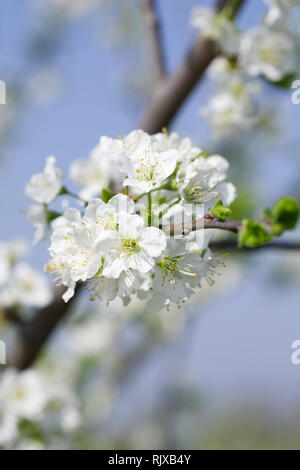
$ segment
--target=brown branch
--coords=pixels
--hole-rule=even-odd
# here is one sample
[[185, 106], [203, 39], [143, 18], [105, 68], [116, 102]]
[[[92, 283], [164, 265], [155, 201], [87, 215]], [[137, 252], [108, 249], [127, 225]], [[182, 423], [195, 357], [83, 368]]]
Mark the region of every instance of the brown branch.
[[156, 9], [155, 0], [141, 0], [142, 7], [144, 11], [145, 20], [147, 28], [150, 46], [155, 74], [156, 81], [159, 81], [163, 79], [165, 75], [165, 64], [163, 52], [160, 30], [160, 25]]
[[171, 236], [178, 235], [187, 235], [191, 232], [202, 228], [207, 229], [216, 229], [225, 230], [234, 233], [238, 233], [242, 225], [240, 221], [230, 220], [222, 221], [212, 218], [207, 214], [204, 218], [195, 220], [189, 223], [184, 223], [165, 225], [161, 225], [158, 227], [166, 233]]
[[[158, 82], [155, 88], [145, 115], [140, 125], [140, 127], [149, 133], [154, 133], [159, 131], [170, 123], [185, 100], [204, 73], [206, 69], [219, 52], [215, 43], [206, 39], [197, 38], [194, 44], [181, 65], [173, 75]], [[57, 289], [55, 293], [55, 299], [47, 308], [37, 311], [30, 321], [18, 328], [18, 337], [15, 350], [10, 358], [8, 358], [8, 364], [19, 369], [23, 369], [31, 366], [38, 356], [42, 348], [57, 325], [68, 313], [73, 306], [74, 298], [69, 302], [65, 304], [61, 298], [62, 289]], [[227, 0], [218, 0], [216, 7], [216, 11], [220, 11], [226, 4]], [[236, 8], [233, 14], [237, 13], [239, 8], [245, 0], [238, 0]]]
[[[161, 131], [162, 128], [168, 126], [185, 100], [202, 77], [207, 68], [220, 52], [215, 42], [199, 36], [174, 74], [157, 83], [150, 98], [148, 106], [139, 126], [148, 133], [155, 133]], [[216, 7], [216, 12], [220, 11], [225, 7], [227, 2], [224, 0], [218, 0]], [[238, 0], [232, 14], [233, 16], [238, 12], [245, 0]]]
[[61, 298], [65, 288], [60, 287], [56, 289], [54, 299], [50, 305], [37, 311], [30, 320], [19, 325], [18, 331], [18, 336], [13, 353], [8, 359], [7, 364], [8, 366], [17, 368], [21, 370], [30, 367], [32, 363], [36, 360], [42, 348], [58, 324], [66, 315], [73, 305], [75, 297], [73, 297], [67, 305]]

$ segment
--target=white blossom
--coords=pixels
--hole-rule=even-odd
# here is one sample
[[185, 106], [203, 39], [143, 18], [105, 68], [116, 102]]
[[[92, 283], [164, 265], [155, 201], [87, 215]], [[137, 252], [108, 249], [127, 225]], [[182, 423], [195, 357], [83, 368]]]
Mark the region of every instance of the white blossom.
[[292, 6], [300, 6], [300, 0], [265, 0], [269, 7], [269, 9], [265, 17], [265, 22], [267, 26], [271, 26], [276, 25], [281, 22], [285, 20]]
[[229, 166], [228, 161], [219, 155], [214, 155], [207, 158], [200, 157], [189, 164], [186, 170], [185, 179], [180, 189], [180, 193], [182, 198], [181, 203], [187, 215], [191, 215], [191, 210], [193, 210], [193, 205], [199, 206], [199, 214], [202, 215], [204, 207], [204, 213], [216, 204], [217, 200], [222, 200], [223, 204], [227, 206], [231, 204], [235, 198], [235, 188], [232, 183], [228, 183], [224, 182]]
[[222, 14], [217, 14], [210, 8], [197, 6], [192, 10], [191, 17], [191, 24], [201, 32], [202, 36], [211, 39], [216, 40], [224, 52], [230, 55], [236, 55], [239, 39], [239, 33], [233, 21], [232, 21]]
[[5, 406], [7, 413], [18, 418], [37, 419], [45, 406], [47, 399], [47, 393], [42, 379], [39, 373], [33, 370], [28, 370], [21, 372], [19, 372], [13, 369], [6, 369], [0, 377], [0, 403]]
[[112, 155], [107, 149], [106, 140], [102, 138], [99, 143], [92, 151], [88, 159], [83, 159], [73, 162], [70, 169], [70, 176], [75, 183], [83, 187], [79, 194], [84, 200], [89, 200], [96, 196], [100, 196], [102, 189], [109, 185], [109, 183], [114, 183], [120, 186], [120, 181], [121, 179], [119, 170], [117, 165], [113, 165]]
[[7, 307], [13, 306], [30, 307], [44, 307], [51, 301], [52, 297], [51, 290], [45, 277], [26, 263], [22, 262], [17, 264], [11, 269], [9, 281], [7, 283], [0, 291], [0, 304]]
[[47, 204], [51, 202], [56, 198], [62, 187], [62, 183], [63, 173], [55, 165], [56, 159], [52, 155], [46, 159], [46, 164], [43, 173], [34, 174], [29, 181], [26, 186], [26, 195], [30, 198], [37, 203], [42, 204]]
[[28, 244], [22, 239], [15, 239], [10, 242], [0, 242], [0, 286], [5, 283], [9, 280], [11, 271], [11, 267], [21, 258], [28, 252]]
[[297, 54], [296, 53], [294, 41], [288, 33], [282, 31], [272, 30], [262, 26], [251, 29], [243, 34], [240, 47], [239, 59], [242, 66], [251, 76], [255, 76], [262, 75], [269, 80], [274, 81], [279, 81], [287, 75], [296, 71], [297, 62], [296, 61]]
[[48, 227], [45, 208], [43, 204], [35, 204], [31, 205], [25, 209], [25, 213], [28, 219], [34, 227], [35, 231], [34, 239], [33, 243], [35, 244], [38, 243], [46, 238], [48, 231]]
[[131, 187], [135, 191], [144, 192], [148, 192], [155, 188], [159, 187], [166, 178], [172, 174], [175, 169], [179, 154], [177, 150], [173, 148], [163, 151], [159, 151], [157, 145], [153, 145], [151, 137], [143, 131], [138, 130], [133, 132], [123, 139], [123, 149], [128, 159], [124, 162], [123, 171], [125, 175], [125, 180], [122, 185]]

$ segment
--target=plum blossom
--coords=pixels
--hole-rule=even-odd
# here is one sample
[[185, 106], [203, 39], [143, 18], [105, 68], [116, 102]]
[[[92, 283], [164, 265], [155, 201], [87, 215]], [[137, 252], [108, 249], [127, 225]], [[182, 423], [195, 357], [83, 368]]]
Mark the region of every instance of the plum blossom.
[[180, 189], [180, 193], [182, 198], [181, 203], [186, 214], [190, 215], [194, 205], [196, 205], [196, 214], [199, 207], [199, 216], [203, 215], [203, 207], [205, 213], [216, 204], [217, 200], [221, 199], [224, 205], [230, 205], [236, 197], [235, 188], [233, 184], [224, 182], [229, 166], [228, 162], [221, 155], [213, 155], [207, 158], [199, 157], [188, 165], [183, 183]]
[[281, 22], [285, 20], [290, 10], [294, 6], [299, 6], [300, 4], [299, 0], [265, 0], [269, 7], [269, 9], [265, 17], [265, 22], [267, 26], [271, 26], [276, 25]]
[[78, 185], [83, 186], [83, 188], [79, 193], [80, 197], [85, 200], [89, 200], [96, 196], [100, 196], [102, 189], [112, 183], [120, 186], [121, 177], [118, 165], [113, 165], [113, 156], [107, 145], [107, 139], [101, 137], [99, 144], [92, 150], [88, 159], [82, 159], [73, 162], [70, 168], [70, 175], [72, 180]]
[[195, 6], [191, 13], [191, 24], [201, 32], [202, 36], [211, 39], [216, 40], [224, 52], [230, 55], [236, 55], [239, 39], [239, 33], [234, 23], [223, 14], [217, 14], [210, 8]]
[[46, 159], [46, 163], [43, 173], [34, 174], [29, 181], [26, 186], [26, 195], [30, 198], [35, 202], [41, 204], [48, 204], [56, 198], [62, 187], [63, 173], [55, 165], [56, 159], [52, 155]]
[[[77, 283], [82, 283], [89, 292], [91, 300], [97, 298], [107, 303], [119, 297], [126, 306], [134, 296], [144, 301], [151, 295], [155, 296], [154, 306], [185, 300], [193, 293], [202, 275], [206, 276], [209, 264], [191, 245], [191, 241], [184, 237], [184, 249], [172, 237], [170, 227], [177, 215], [185, 215], [191, 221], [194, 215], [200, 218], [220, 200], [227, 206], [235, 199], [235, 187], [226, 181], [229, 164], [221, 155], [208, 156], [206, 152], [187, 138], [182, 139], [175, 133], [168, 134], [166, 130], [152, 135], [138, 129], [117, 140], [103, 135], [90, 158], [92, 162], [76, 162], [71, 172], [83, 186], [84, 196], [90, 201], [81, 210], [69, 206], [62, 214], [52, 213], [54, 218], [51, 223], [51, 244], [49, 248], [50, 258], [45, 269], [53, 275], [57, 283], [66, 287], [63, 297], [65, 303], [73, 297]], [[246, 101], [246, 92], [236, 76], [229, 83], [238, 97]], [[39, 232], [44, 232], [38, 208], [33, 208], [30, 215]], [[203, 227], [196, 226], [198, 241], [202, 238]], [[104, 173], [96, 173], [102, 159]], [[120, 190], [125, 187], [125, 193], [114, 194], [113, 190]], [[167, 294], [163, 297], [162, 284]], [[96, 193], [102, 197], [91, 197]], [[102, 193], [101, 188], [107, 190]]]
[[148, 192], [160, 186], [164, 180], [174, 172], [179, 155], [178, 150], [171, 148], [160, 152], [158, 145], [153, 145], [151, 137], [142, 131], [138, 130], [133, 132], [123, 139], [123, 148], [128, 159], [124, 162], [123, 171], [125, 175], [124, 186], [128, 186], [135, 191], [142, 192]]
[[39, 373], [32, 370], [28, 370], [21, 373], [13, 369], [5, 370], [0, 379], [0, 401], [1, 405], [5, 404], [5, 408], [8, 413], [19, 418], [25, 418], [29, 419], [36, 418], [42, 412], [47, 400], [47, 392]]
[[25, 209], [25, 214], [35, 230], [35, 232], [33, 244], [36, 244], [43, 240], [47, 237], [48, 229], [45, 207], [43, 204], [35, 204], [31, 205]]
[[0, 289], [0, 304], [6, 307], [19, 306], [26, 308], [27, 307], [44, 307], [52, 300], [52, 294], [48, 283], [45, 277], [26, 263], [20, 262], [11, 269], [10, 278], [7, 284]]
[[269, 80], [274, 81], [279, 81], [289, 74], [296, 72], [297, 63], [296, 58], [297, 56], [294, 41], [288, 33], [276, 30], [272, 30], [263, 26], [259, 26], [251, 29], [243, 34], [240, 45], [239, 60], [241, 65], [249, 75], [254, 76], [262, 75]]

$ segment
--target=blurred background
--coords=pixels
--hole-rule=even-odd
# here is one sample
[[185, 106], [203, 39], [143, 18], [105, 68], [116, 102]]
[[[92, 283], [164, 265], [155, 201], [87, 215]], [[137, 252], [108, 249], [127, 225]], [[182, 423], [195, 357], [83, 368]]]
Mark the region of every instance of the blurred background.
[[[292, 342], [300, 337], [300, 253], [262, 249], [254, 253], [232, 253], [226, 259], [226, 269], [213, 287], [205, 286], [197, 298], [184, 309], [147, 315], [138, 304], [125, 308], [117, 303], [107, 307], [99, 302], [90, 303], [83, 294], [72, 316], [56, 332], [38, 364], [60, 381], [70, 377], [79, 396], [83, 419], [74, 445], [59, 437], [47, 446], [84, 448], [135, 449], [150, 448], [223, 449], [300, 448], [300, 367], [292, 364]], [[22, 212], [28, 204], [24, 194], [25, 183], [33, 173], [42, 170], [46, 155], [55, 155], [59, 166], [67, 174], [72, 160], [87, 156], [101, 135], [116, 136], [128, 133], [137, 126], [153, 83], [152, 68], [141, 10], [137, 0], [4, 0], [1, 4], [0, 27], [0, 79], [7, 83], [7, 105], [0, 105], [0, 174], [1, 240], [9, 240], [18, 235], [32, 241], [32, 227]], [[188, 99], [176, 117], [171, 128], [180, 135], [191, 137], [196, 144], [225, 156], [231, 163], [230, 180], [238, 186], [239, 199], [234, 205], [234, 217], [259, 216], [258, 208], [266, 207], [286, 193], [300, 198], [300, 137], [299, 133], [300, 107], [291, 103], [291, 91], [265, 87], [259, 102], [266, 112], [264, 124], [250, 133], [216, 141], [199, 113], [211, 91], [211, 83], [206, 77]], [[190, 10], [195, 4], [211, 5], [212, 2], [189, 0], [157, 0], [168, 70], [172, 71], [180, 62], [195, 34], [189, 23]], [[248, 0], [238, 19], [241, 29], [255, 25], [266, 10], [265, 2]], [[42, 270], [47, 258], [48, 241], [33, 247], [31, 263]], [[300, 238], [299, 230], [286, 236], [288, 240]], [[0, 334], [11, 335], [4, 324]]]

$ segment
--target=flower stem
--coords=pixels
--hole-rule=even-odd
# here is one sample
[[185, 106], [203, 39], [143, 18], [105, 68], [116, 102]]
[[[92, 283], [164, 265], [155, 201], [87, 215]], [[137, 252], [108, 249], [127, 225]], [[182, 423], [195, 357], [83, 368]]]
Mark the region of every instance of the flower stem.
[[151, 192], [148, 192], [147, 196], [148, 200], [148, 226], [151, 226], [152, 220], [152, 197]]

